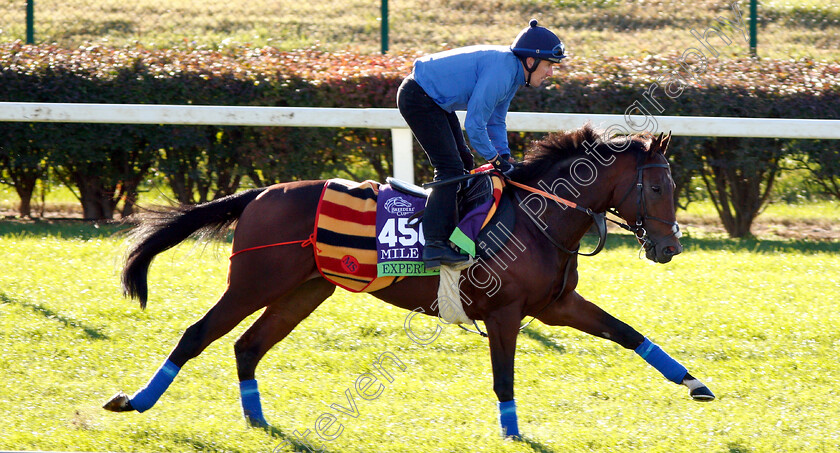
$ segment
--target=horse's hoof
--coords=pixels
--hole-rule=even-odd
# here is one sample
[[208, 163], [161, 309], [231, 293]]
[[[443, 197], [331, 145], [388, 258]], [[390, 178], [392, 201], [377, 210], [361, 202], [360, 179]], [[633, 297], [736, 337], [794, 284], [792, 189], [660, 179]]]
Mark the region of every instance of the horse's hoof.
[[131, 405], [129, 396], [121, 391], [116, 394], [108, 401], [102, 406], [104, 409], [115, 412], [123, 412], [132, 411], [136, 410]]
[[709, 388], [705, 386], [701, 386], [694, 389], [690, 391], [690, 396], [696, 401], [711, 401], [715, 399], [715, 395], [711, 392]]

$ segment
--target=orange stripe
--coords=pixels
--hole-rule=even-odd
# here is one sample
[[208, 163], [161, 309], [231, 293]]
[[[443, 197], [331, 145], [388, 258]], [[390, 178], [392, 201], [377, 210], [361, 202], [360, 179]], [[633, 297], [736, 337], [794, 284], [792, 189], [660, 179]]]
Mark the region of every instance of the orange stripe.
[[346, 290], [353, 292], [361, 292], [371, 284], [368, 282], [359, 282], [342, 278], [332, 275], [328, 272], [321, 271], [322, 276], [326, 279], [332, 283], [337, 285]]
[[366, 236], [370, 237], [374, 236], [376, 227], [375, 223], [371, 224], [358, 223], [352, 219], [340, 218], [335, 218], [323, 212], [318, 219], [318, 227], [322, 229], [328, 230], [342, 234], [358, 236]]
[[395, 277], [388, 276], [384, 277], [379, 277], [370, 282], [368, 286], [364, 288], [364, 292], [373, 292], [391, 285], [391, 284], [404, 278], [405, 277]]
[[320, 248], [319, 255], [326, 257], [340, 258], [346, 255], [352, 255], [362, 264], [377, 264], [377, 254], [376, 250], [367, 250], [354, 248], [335, 246], [327, 244], [319, 243], [318, 246]]
[[487, 226], [498, 208], [505, 183], [499, 176], [491, 175], [491, 180], [493, 184], [493, 190], [492, 195], [494, 199], [494, 203], [493, 204], [488, 211], [487, 215], [482, 224], [480, 230]]

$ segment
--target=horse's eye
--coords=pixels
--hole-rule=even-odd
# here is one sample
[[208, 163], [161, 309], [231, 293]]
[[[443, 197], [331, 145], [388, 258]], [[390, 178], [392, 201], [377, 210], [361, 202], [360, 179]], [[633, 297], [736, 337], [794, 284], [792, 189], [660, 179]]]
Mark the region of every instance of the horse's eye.
[[661, 186], [657, 185], [653, 185], [652, 184], [651, 189], [654, 193], [661, 193]]

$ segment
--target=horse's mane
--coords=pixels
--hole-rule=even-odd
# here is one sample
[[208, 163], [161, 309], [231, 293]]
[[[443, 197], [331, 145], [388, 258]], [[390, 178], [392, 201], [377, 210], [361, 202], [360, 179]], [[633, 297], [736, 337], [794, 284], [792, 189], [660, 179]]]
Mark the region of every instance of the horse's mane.
[[[590, 149], [594, 146], [598, 153], [605, 158], [618, 152], [647, 152], [650, 134], [633, 135], [628, 137], [616, 137], [609, 139], [604, 137], [604, 131], [595, 128], [589, 122], [579, 129], [552, 133], [540, 140], [534, 142], [526, 153], [522, 162], [517, 167], [511, 176], [516, 181], [526, 181], [538, 178], [557, 164], [563, 162], [570, 164], [579, 157], [587, 157], [585, 142], [591, 144]], [[594, 157], [588, 156], [589, 161], [595, 161]]]

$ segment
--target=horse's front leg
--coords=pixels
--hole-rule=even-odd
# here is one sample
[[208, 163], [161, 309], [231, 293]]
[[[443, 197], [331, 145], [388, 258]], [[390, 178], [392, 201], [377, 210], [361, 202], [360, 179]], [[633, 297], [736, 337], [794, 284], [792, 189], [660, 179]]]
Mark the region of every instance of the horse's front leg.
[[661, 373], [670, 381], [688, 387], [692, 398], [699, 401], [710, 401], [715, 398], [714, 394], [700, 381], [691, 375], [684, 366], [671, 357], [657, 345], [628, 325], [614, 317], [580, 295], [576, 291], [572, 291], [561, 299], [553, 304], [536, 318], [548, 325], [566, 325], [598, 337], [612, 340], [625, 348], [633, 350], [647, 362]]
[[519, 325], [521, 318], [521, 308], [516, 305], [509, 305], [489, 314], [485, 320], [489, 342], [493, 375], [493, 388], [498, 398], [500, 415], [499, 419], [504, 437], [520, 438], [514, 395], [514, 360], [517, 336], [519, 332]]

